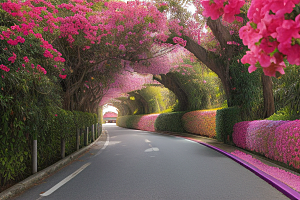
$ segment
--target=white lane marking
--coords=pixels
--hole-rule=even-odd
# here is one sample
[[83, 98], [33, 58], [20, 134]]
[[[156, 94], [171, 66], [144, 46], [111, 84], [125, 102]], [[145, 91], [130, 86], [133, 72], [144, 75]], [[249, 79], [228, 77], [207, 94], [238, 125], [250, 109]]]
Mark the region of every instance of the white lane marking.
[[147, 139], [145, 139], [146, 144], [147, 143], [152, 142]]
[[103, 151], [108, 145], [109, 143], [109, 137], [110, 139], [108, 132], [107, 135], [107, 139], [103, 147], [102, 148]]
[[153, 147], [152, 150], [155, 151], [159, 151], [159, 148], [155, 147]]
[[107, 135], [107, 139], [104, 145], [98, 152], [96, 152], [98, 153], [93, 156], [97, 156], [102, 153], [102, 149], [103, 150], [108, 146], [110, 137], [109, 136], [108, 132]]
[[51, 194], [62, 186], [73, 178], [77, 175], [92, 163], [89, 163], [91, 162], [87, 163], [81, 167], [73, 173], [58, 183], [50, 189], [44, 193], [40, 194], [42, 196], [47, 196]]
[[159, 151], [159, 148], [155, 147], [151, 147], [153, 148], [149, 148], [144, 151], [145, 152]]

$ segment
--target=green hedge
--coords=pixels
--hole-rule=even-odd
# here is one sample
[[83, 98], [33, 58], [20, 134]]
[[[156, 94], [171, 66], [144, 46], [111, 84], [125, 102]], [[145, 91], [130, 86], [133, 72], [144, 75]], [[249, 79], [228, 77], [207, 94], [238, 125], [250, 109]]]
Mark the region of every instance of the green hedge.
[[155, 126], [155, 130], [159, 131], [163, 131], [180, 132], [185, 132], [184, 128], [183, 127], [181, 119], [182, 117], [186, 112], [174, 112], [170, 113], [164, 113], [159, 115], [156, 120], [154, 126]]
[[116, 125], [121, 127], [133, 129], [137, 129], [138, 123], [141, 118], [144, 115], [129, 115], [125, 116], [122, 116], [117, 118]]
[[[38, 169], [39, 171], [51, 165], [61, 159], [61, 138], [65, 138], [65, 153], [68, 155], [76, 151], [76, 132], [77, 128], [91, 127], [91, 125], [97, 123], [97, 115], [95, 114], [79, 112], [76, 111], [72, 112], [61, 109], [55, 110], [49, 107], [45, 107], [40, 109], [37, 121], [28, 120], [24, 118], [23, 122], [10, 119], [11, 112], [2, 113], [2, 119], [8, 118], [0, 122], [1, 127], [0, 142], [0, 186], [3, 186], [8, 183], [13, 183], [13, 181], [19, 181], [31, 175], [32, 168], [31, 161], [32, 144], [33, 138], [33, 134], [37, 129], [38, 161]], [[13, 123], [20, 128], [17, 129], [9, 128], [8, 122]], [[90, 140], [92, 137], [92, 133], [90, 130], [89, 136]], [[32, 122], [37, 122], [35, 126], [31, 126]], [[81, 137], [81, 144], [83, 144], [83, 137]]]
[[237, 123], [241, 121], [240, 116], [240, 109], [237, 107], [228, 107], [230, 108], [226, 108], [219, 110], [217, 110], [216, 117], [216, 136], [217, 140], [226, 143], [231, 143], [232, 141], [233, 126]]
[[183, 115], [182, 119], [182, 123], [184, 128], [187, 132], [203, 136], [206, 136], [211, 138], [215, 138], [216, 136], [216, 112], [218, 108], [214, 108], [216, 109], [204, 110], [200, 110], [188, 112]]

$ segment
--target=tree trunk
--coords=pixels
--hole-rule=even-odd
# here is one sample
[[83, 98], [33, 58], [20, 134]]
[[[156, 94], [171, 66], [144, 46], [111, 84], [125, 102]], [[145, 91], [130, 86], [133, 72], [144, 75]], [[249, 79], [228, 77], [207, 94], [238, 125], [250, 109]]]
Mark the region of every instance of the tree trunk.
[[263, 113], [264, 118], [268, 118], [269, 117], [275, 113], [275, 108], [273, 92], [272, 87], [273, 85], [271, 77], [267, 76], [263, 74], [262, 73], [261, 79], [262, 78], [263, 93], [264, 101], [264, 115]]
[[175, 76], [171, 73], [169, 73], [165, 75], [163, 74], [159, 76], [161, 77], [155, 76], [154, 75], [154, 79], [158, 81], [164, 85], [167, 88], [173, 92], [176, 96], [178, 100], [179, 104], [179, 111], [184, 111], [188, 109], [189, 107], [188, 96], [178, 83]]

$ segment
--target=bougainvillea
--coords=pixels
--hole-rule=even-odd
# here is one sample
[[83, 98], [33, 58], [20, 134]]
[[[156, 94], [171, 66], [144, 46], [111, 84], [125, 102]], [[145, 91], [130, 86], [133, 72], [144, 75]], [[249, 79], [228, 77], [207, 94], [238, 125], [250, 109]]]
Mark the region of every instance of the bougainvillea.
[[182, 118], [182, 120], [183, 126], [185, 130], [191, 133], [197, 134], [213, 138], [217, 137], [216, 136], [216, 121], [215, 123], [216, 117], [216, 111], [218, 110], [214, 109], [216, 110], [202, 110], [189, 112], [184, 114]]
[[221, 15], [222, 16], [224, 20], [230, 23], [234, 21], [236, 18], [236, 14], [237, 16], [240, 12], [240, 8], [245, 4], [245, 1], [243, 0], [200, 0], [201, 3], [204, 8], [203, 15], [206, 17], [210, 17], [214, 20], [218, 19]]
[[147, 131], [155, 132], [155, 126], [154, 128], [155, 121], [159, 115], [160, 114], [151, 114], [147, 115], [134, 115], [122, 116], [117, 118], [117, 125], [126, 128], [130, 128]]
[[235, 150], [235, 151], [230, 154], [232, 154], [241, 159], [251, 164], [262, 171], [279, 180], [297, 191], [300, 192], [300, 177], [295, 174], [286, 171], [278, 168], [276, 167], [272, 167], [263, 163], [260, 161], [254, 158], [250, 155], [245, 153], [238, 150]]
[[300, 125], [300, 120], [290, 121], [278, 121], [260, 120], [255, 121], [246, 121], [235, 124], [233, 132], [233, 140], [235, 144], [239, 147], [260, 153], [269, 158], [292, 166], [297, 169], [300, 169], [300, 137], [299, 133]]
[[255, 71], [258, 67], [262, 67], [266, 75], [271, 76], [276, 76], [276, 71], [284, 75], [284, 69], [286, 66], [284, 62], [285, 57], [289, 63], [292, 64], [300, 65], [300, 53], [299, 55], [300, 47], [300, 19], [299, 0], [291, 1], [277, 1], [269, 0], [263, 1], [257, 0], [253, 0], [247, 15], [250, 21], [245, 26], [240, 29], [240, 37], [245, 45], [247, 45], [250, 50], [243, 58], [242, 63], [250, 63], [249, 72]]
[[155, 132], [155, 126], [154, 128], [155, 121], [159, 115], [160, 114], [152, 114], [148, 115], [145, 115], [141, 117], [137, 125], [136, 129], [148, 131]]
[[143, 88], [144, 84], [148, 84], [153, 83], [152, 77], [153, 76], [149, 74], [145, 75], [142, 75], [134, 72], [126, 71], [121, 72], [123, 73], [116, 74], [112, 82], [108, 85], [107, 90], [105, 94], [101, 100], [100, 105], [104, 105], [110, 101], [111, 99], [116, 98], [123, 96], [127, 96], [127, 93], [135, 90], [139, 90]]
[[[63, 62], [66, 60], [62, 56], [62, 54], [44, 39], [41, 30], [48, 26], [52, 33], [54, 29], [58, 28], [57, 23], [57, 19], [53, 16], [57, 11], [54, 6], [47, 2], [40, 0], [42, 1], [28, 1], [15, 3], [15, 2], [8, 1], [1, 4], [3, 10], [4, 10], [19, 20], [20, 24], [18, 25], [14, 25], [9, 28], [1, 33], [0, 34], [0, 38], [2, 41], [6, 41], [8, 45], [15, 46], [19, 44], [24, 44], [26, 40], [32, 37], [38, 39], [41, 44], [40, 46], [43, 48], [45, 58], [51, 59], [55, 62]], [[8, 58], [8, 61], [14, 62], [18, 56], [13, 52], [13, 57]], [[46, 75], [47, 70], [40, 66], [37, 70], [38, 71]], [[31, 66], [25, 64], [31, 62], [26, 55], [24, 58], [24, 66]], [[44, 6], [35, 6], [40, 3]], [[21, 68], [23, 71], [28, 71], [22, 68]], [[8, 47], [8, 52], [10, 49]]]
[[[120, 70], [125, 67], [122, 62], [133, 62], [132, 69], [145, 73], [145, 69], [149, 70], [148, 66], [153, 65], [152, 70], [158, 66], [167, 66], [163, 55], [174, 49], [172, 45], [160, 44], [168, 38], [167, 19], [164, 13], [166, 4], [162, 4], [156, 5], [152, 3], [135, 1], [127, 2], [112, 1], [108, 2], [96, 1], [92, 2], [82, 1], [71, 1], [64, 3], [55, 5], [43, 0], [39, 0], [35, 1], [27, 0], [28, 1], [17, 3], [9, 1], [1, 4], [2, 8], [7, 12], [18, 19], [21, 24], [10, 27], [10, 29], [1, 33], [0, 40], [6, 40], [8, 44], [14, 46], [25, 41], [27, 37], [34, 37], [41, 41], [41, 48], [44, 48], [43, 54], [45, 58], [51, 59], [55, 62], [61, 62], [65, 61], [61, 54], [54, 46], [58, 48], [64, 55], [67, 61], [65, 65], [66, 70], [62, 70], [58, 76], [64, 80], [65, 85], [72, 87], [66, 89], [64, 101], [66, 110], [72, 107], [69, 102], [68, 97], [75, 94], [79, 94], [78, 90], [91, 90], [91, 86], [84, 88], [87, 85], [86, 80], [94, 79], [93, 88], [97, 87], [96, 80], [102, 84], [101, 89], [107, 80], [103, 80], [103, 73], [107, 77], [111, 78]], [[15, 56], [12, 51], [13, 56], [9, 57], [9, 61], [13, 63], [18, 55]], [[9, 66], [2, 64], [1, 69], [9, 72]], [[41, 67], [37, 70], [45, 74], [47, 69]], [[32, 60], [26, 57], [23, 62], [31, 64]], [[140, 60], [145, 60], [152, 57], [152, 60], [145, 62], [137, 62]], [[73, 78], [79, 74], [82, 78]], [[77, 99], [82, 98], [77, 95]]]

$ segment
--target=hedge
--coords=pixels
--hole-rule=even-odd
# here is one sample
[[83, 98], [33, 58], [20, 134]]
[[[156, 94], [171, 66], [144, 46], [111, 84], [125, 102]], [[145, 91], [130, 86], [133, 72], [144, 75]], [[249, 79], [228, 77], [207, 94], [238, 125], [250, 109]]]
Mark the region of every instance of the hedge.
[[[76, 132], [77, 128], [89, 127], [90, 126], [97, 123], [97, 115], [95, 114], [79, 112], [76, 111], [72, 112], [61, 109], [53, 111], [52, 109], [45, 107], [39, 116], [39, 123], [37, 125], [38, 162], [38, 171], [39, 171], [51, 165], [61, 159], [61, 138], [65, 138], [65, 153], [68, 155], [76, 151]], [[11, 129], [7, 129], [7, 132], [3, 132], [0, 136], [0, 171], [1, 177], [0, 182], [0, 186], [4, 185], [9, 182], [22, 180], [31, 174], [32, 169], [31, 160], [33, 134], [35, 131], [34, 126], [29, 126], [23, 122], [19, 124], [23, 126], [17, 131]], [[9, 134], [10, 140], [6, 140], [4, 135]], [[88, 137], [91, 138], [91, 131]], [[83, 140], [81, 140], [81, 144], [83, 144]]]
[[290, 121], [281, 121], [259, 120], [254, 121], [246, 121], [235, 124], [233, 131], [233, 142], [239, 147], [262, 154], [268, 158], [284, 163], [293, 167], [296, 169], [300, 169], [300, 120]]
[[142, 130], [148, 131], [155, 132], [155, 128], [154, 125], [156, 120], [159, 115], [160, 114], [150, 114], [148, 115], [143, 115], [140, 119], [137, 125], [137, 129]]
[[237, 107], [231, 107], [227, 108], [224, 108], [216, 111], [216, 136], [217, 140], [225, 143], [229, 143], [233, 141], [232, 140], [233, 126], [237, 123], [241, 121], [240, 116], [240, 109]]
[[169, 113], [164, 113], [159, 115], [156, 120], [154, 126], [156, 131], [162, 131], [181, 132], [185, 132], [182, 122], [181, 117], [187, 112], [173, 112]]
[[200, 111], [195, 111], [189, 112], [184, 114], [182, 118], [183, 127], [187, 132], [196, 134], [209, 137], [211, 138], [215, 138], [216, 136], [216, 110], [198, 110]]
[[126, 116], [122, 116], [117, 118], [116, 125], [121, 127], [133, 129], [137, 129], [137, 125], [139, 121], [142, 116], [143, 115], [128, 115]]
[[150, 131], [154, 132], [155, 130], [154, 125], [155, 121], [159, 114], [150, 114], [146, 115], [131, 115], [119, 117], [118, 116], [116, 124], [121, 127], [135, 129], [141, 130]]

